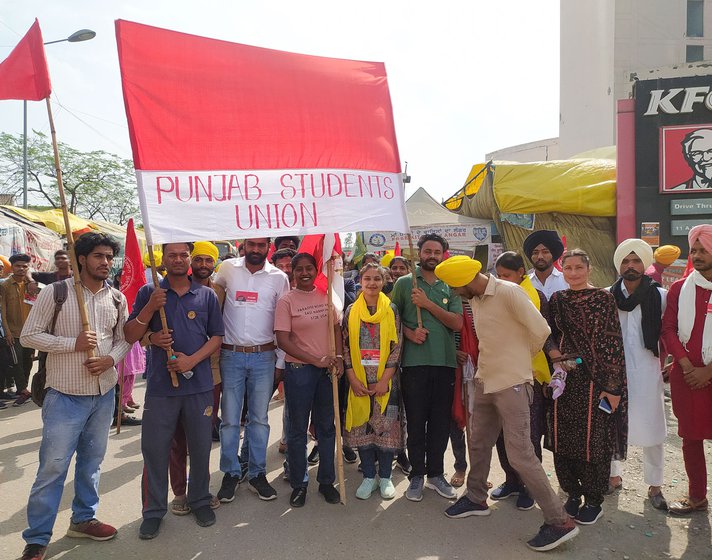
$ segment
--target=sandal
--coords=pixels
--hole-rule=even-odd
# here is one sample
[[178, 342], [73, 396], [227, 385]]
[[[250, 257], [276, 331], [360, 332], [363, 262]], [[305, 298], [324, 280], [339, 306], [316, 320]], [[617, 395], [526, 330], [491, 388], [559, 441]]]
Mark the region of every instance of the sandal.
[[708, 507], [708, 501], [705, 497], [701, 500], [695, 500], [689, 497], [687, 497], [680, 500], [676, 501], [669, 505], [668, 509], [669, 513], [676, 515], [686, 515], [698, 511], [707, 511]]
[[220, 499], [216, 497], [218, 496], [211, 495], [210, 503], [209, 504], [211, 509], [217, 509], [219, 508], [221, 504]]
[[461, 471], [456, 471], [451, 478], [450, 482], [451, 486], [456, 487], [454, 488], [459, 488], [463, 486], [465, 481], [465, 472]]
[[183, 516], [188, 514], [191, 512], [191, 508], [187, 504], [187, 498], [185, 496], [174, 498], [170, 506], [171, 513], [179, 516]]

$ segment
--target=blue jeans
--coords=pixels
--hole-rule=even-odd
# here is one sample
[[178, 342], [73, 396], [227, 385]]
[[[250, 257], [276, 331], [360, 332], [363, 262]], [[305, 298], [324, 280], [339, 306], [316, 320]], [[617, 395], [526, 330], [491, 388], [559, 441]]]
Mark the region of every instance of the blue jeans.
[[85, 396], [75, 396], [64, 394], [50, 388], [45, 398], [42, 410], [43, 429], [39, 455], [39, 468], [28, 499], [27, 514], [29, 527], [21, 534], [27, 543], [47, 546], [50, 541], [71, 459], [76, 452], [74, 483], [75, 496], [72, 505], [72, 523], [81, 523], [95, 518], [99, 502], [98, 490], [100, 474], [100, 465], [105, 455], [114, 409], [114, 388], [103, 395]]
[[223, 388], [222, 403], [222, 424], [220, 430], [221, 449], [220, 462], [220, 470], [232, 476], [241, 476], [241, 470], [238, 458], [238, 452], [240, 436], [240, 423], [245, 392], [247, 393], [248, 411], [248, 420], [246, 428], [249, 450], [248, 478], [252, 479], [261, 474], [266, 474], [266, 453], [270, 429], [268, 421], [268, 407], [273, 391], [275, 364], [275, 351], [252, 353], [234, 352], [230, 350], [222, 350], [220, 360], [221, 375]]
[[306, 448], [310, 414], [315, 427], [320, 459], [317, 474], [317, 481], [321, 484], [333, 484], [335, 480], [334, 457], [335, 436], [334, 415], [331, 381], [325, 370], [312, 365], [287, 363], [284, 378], [285, 402], [289, 412], [289, 430], [287, 440], [287, 455], [289, 463], [291, 488], [297, 488], [307, 486], [306, 477], [307, 463]]
[[359, 446], [358, 451], [361, 462], [363, 477], [373, 479], [376, 477], [376, 460], [378, 460], [378, 474], [381, 479], [386, 479], [391, 478], [394, 453], [391, 451], [384, 451], [374, 446], [366, 448]]

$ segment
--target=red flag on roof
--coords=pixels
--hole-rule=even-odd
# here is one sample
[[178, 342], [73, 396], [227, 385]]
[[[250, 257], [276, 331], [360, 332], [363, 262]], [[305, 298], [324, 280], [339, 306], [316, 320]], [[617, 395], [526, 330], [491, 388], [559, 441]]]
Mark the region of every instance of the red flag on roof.
[[38, 20], [36, 18], [34, 23], [29, 30], [4, 61], [0, 65], [0, 99], [30, 100], [35, 101], [47, 98], [51, 92], [51, 87], [48, 69], [43, 44], [43, 40]]
[[126, 297], [128, 303], [129, 313], [131, 310], [139, 289], [146, 283], [146, 278], [143, 265], [142, 256], [135, 231], [133, 219], [130, 219], [127, 225], [124, 260], [121, 277], [120, 290]]
[[399, 243], [400, 242], [396, 241], [394, 251], [394, 256], [402, 256], [401, 248]]

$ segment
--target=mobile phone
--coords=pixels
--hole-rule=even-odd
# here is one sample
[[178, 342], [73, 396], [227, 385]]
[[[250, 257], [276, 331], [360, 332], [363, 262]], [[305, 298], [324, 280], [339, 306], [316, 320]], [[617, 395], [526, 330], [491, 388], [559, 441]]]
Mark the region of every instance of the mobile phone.
[[607, 397], [603, 397], [599, 402], [598, 408], [604, 412], [608, 414], [612, 414], [612, 407]]

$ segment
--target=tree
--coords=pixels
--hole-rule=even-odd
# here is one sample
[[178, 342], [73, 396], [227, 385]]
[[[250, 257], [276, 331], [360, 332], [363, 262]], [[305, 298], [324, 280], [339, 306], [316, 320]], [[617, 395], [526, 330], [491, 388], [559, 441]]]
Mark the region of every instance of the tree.
[[[62, 171], [62, 175], [68, 209], [72, 213], [88, 219], [100, 219], [124, 225], [129, 218], [138, 216], [138, 203], [133, 165], [131, 161], [101, 150], [84, 152], [60, 142], [58, 146]], [[34, 130], [32, 135], [28, 135], [28, 196], [38, 205], [60, 208], [60, 203], [52, 146], [46, 134]], [[23, 186], [23, 147], [22, 136], [1, 132], [0, 137], [0, 193], [13, 195], [21, 199]]]

